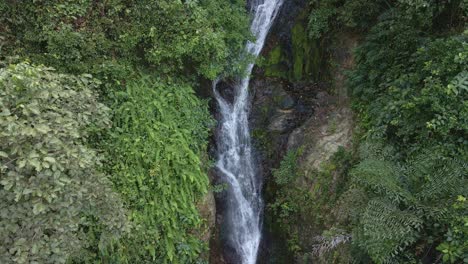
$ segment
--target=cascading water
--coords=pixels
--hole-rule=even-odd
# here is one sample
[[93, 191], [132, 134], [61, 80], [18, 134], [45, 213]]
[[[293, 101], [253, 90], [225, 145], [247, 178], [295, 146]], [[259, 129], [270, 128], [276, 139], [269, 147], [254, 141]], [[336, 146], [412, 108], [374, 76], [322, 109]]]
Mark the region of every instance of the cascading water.
[[[256, 172], [252, 154], [248, 120], [249, 108], [249, 96], [248, 87], [254, 64], [250, 64], [247, 68], [246, 77], [239, 80], [234, 87], [234, 98], [232, 103], [223, 98], [216, 88], [217, 82], [212, 86], [218, 103], [221, 115], [219, 131], [217, 135], [217, 150], [218, 154], [216, 166], [220, 172], [222, 178], [228, 185], [226, 211], [225, 217], [228, 223], [228, 242], [234, 249], [239, 259], [236, 263], [247, 264], [255, 264], [261, 236], [261, 213], [262, 209], [261, 188], [261, 180]], [[256, 38], [256, 42], [248, 42], [246, 46], [246, 52], [256, 57], [261, 53], [266, 37], [283, 0], [253, 0], [251, 11], [253, 18], [251, 26], [251, 31]]]

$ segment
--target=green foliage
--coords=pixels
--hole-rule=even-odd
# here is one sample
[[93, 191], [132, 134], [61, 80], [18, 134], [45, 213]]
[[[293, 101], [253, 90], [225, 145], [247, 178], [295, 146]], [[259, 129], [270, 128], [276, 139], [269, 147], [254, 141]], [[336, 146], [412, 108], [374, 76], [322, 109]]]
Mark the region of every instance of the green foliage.
[[308, 32], [310, 38], [314, 39], [318, 39], [325, 36], [334, 31], [345, 28], [348, 30], [358, 30], [362, 31], [366, 29], [375, 22], [376, 18], [381, 11], [388, 7], [386, 0], [354, 0], [350, 1], [330, 0], [311, 0], [312, 10], [309, 15]]
[[[358, 1], [316, 1], [317, 9], [311, 16], [318, 24], [309, 26], [309, 33], [316, 38], [325, 36], [327, 31], [331, 32], [351, 27], [359, 30], [363, 24], [370, 28], [361, 44], [355, 51], [355, 67], [348, 75], [348, 83], [353, 99], [353, 105], [359, 114], [362, 126], [365, 130], [359, 154], [360, 163], [349, 172], [351, 181], [337, 203], [335, 227], [346, 229], [352, 236], [352, 254], [355, 261], [381, 263], [418, 263], [422, 261], [435, 261], [438, 257], [446, 262], [457, 263], [465, 259], [466, 243], [466, 234], [463, 227], [466, 210], [452, 205], [457, 194], [466, 197], [468, 168], [466, 161], [468, 157], [468, 138], [467, 71], [467, 34], [461, 30], [466, 18], [466, 7], [462, 1], [375, 1], [368, 3]], [[356, 17], [359, 12], [368, 13]], [[443, 256], [435, 250], [436, 245]]]
[[[73, 254], [73, 263], [189, 263], [198, 261], [201, 251], [206, 251], [206, 247], [197, 237], [202, 222], [195, 207], [198, 198], [206, 192], [209, 185], [204, 169], [210, 164], [205, 157], [208, 131], [211, 125], [206, 103], [199, 100], [193, 93], [192, 84], [201, 79], [213, 79], [221, 74], [230, 75], [241, 72], [247, 59], [240, 59], [246, 40], [250, 37], [248, 17], [243, 0], [202, 0], [190, 1], [168, 0], [121, 0], [93, 1], [89, 0], [67, 1], [0, 1], [0, 59], [13, 56], [54, 67], [60, 72], [78, 75], [87, 73], [100, 80], [98, 84], [89, 80], [92, 89], [100, 92], [101, 97], [112, 109], [114, 127], [107, 126], [104, 133], [97, 133], [95, 128], [89, 138], [79, 137], [106, 149], [105, 169], [111, 175], [115, 190], [122, 195], [124, 207], [128, 208], [132, 231], [123, 238], [108, 245], [101, 243], [106, 231], [95, 216], [86, 216], [86, 246], [86, 251]], [[87, 121], [98, 126], [99, 122], [108, 120], [108, 116], [92, 115]], [[157, 80], [142, 80], [140, 73], [157, 76]], [[72, 103], [80, 104], [80, 97], [74, 97]]]
[[232, 73], [238, 71], [241, 64], [236, 63], [248, 35], [248, 19], [243, 1], [217, 0], [186, 1], [166, 0], [159, 1], [141, 0], [125, 1], [121, 0], [99, 1], [82, 0], [64, 4], [63, 1], [7, 1], [0, 7], [4, 11], [0, 21], [3, 26], [1, 32], [9, 42], [7, 49], [8, 53], [21, 55], [56, 67], [63, 71], [82, 73], [87, 72], [97, 75], [101, 68], [111, 63], [123, 67], [130, 65], [149, 67], [158, 72], [166, 74], [177, 74], [188, 72], [212, 79], [225, 70]]
[[[438, 234], [444, 230], [447, 217], [451, 218], [455, 211], [449, 209], [455, 194], [464, 193], [468, 184], [466, 177], [468, 173], [468, 167], [466, 163], [441, 156], [430, 149], [407, 160], [402, 165], [390, 160], [384, 160], [380, 152], [366, 153], [367, 158], [360, 162], [351, 172], [353, 189], [362, 189], [359, 193], [364, 194], [366, 198], [360, 198], [362, 203], [358, 204], [349, 201], [345, 203], [354, 204], [353, 214], [349, 216], [353, 224], [353, 243], [369, 254], [373, 261], [380, 263], [407, 261], [411, 259], [417, 259], [417, 253], [411, 249], [418, 242], [431, 240], [430, 234]], [[343, 196], [344, 200], [350, 197]]]
[[[349, 85], [352, 89], [352, 95], [359, 98], [360, 101], [367, 102], [375, 101], [387, 88], [383, 84], [390, 82], [397, 78], [404, 69], [414, 69], [414, 67], [409, 59], [410, 55], [416, 52], [424, 40], [421, 31], [406, 23], [402, 23], [393, 19], [388, 19], [381, 22], [372, 28], [363, 44], [358, 47], [355, 53], [357, 65], [350, 75]], [[385, 42], [387, 45], [381, 45]]]
[[316, 39], [330, 36], [334, 32], [346, 30], [349, 31], [365, 32], [374, 25], [378, 20], [384, 16], [397, 16], [403, 19], [410, 21], [414, 27], [422, 28], [429, 30], [445, 31], [450, 28], [463, 27], [468, 13], [466, 0], [416, 0], [350, 0], [346, 1], [340, 0], [309, 0], [313, 8], [309, 15], [309, 25], [308, 29], [309, 35], [312, 39]]
[[[418, 26], [422, 26], [430, 28], [432, 27], [440, 30], [446, 28], [446, 26], [453, 27], [463, 26], [468, 10], [466, 0], [416, 0], [418, 1], [410, 0], [397, 0], [395, 4], [400, 10], [402, 15], [415, 21]], [[437, 23], [441, 19], [445, 20], [445, 25], [440, 25]]]
[[208, 163], [200, 158], [205, 151], [210, 128], [213, 123], [209, 115], [207, 104], [196, 97], [191, 87], [183, 83], [164, 83], [159, 80], [144, 77], [139, 81], [128, 83], [126, 90], [117, 93], [113, 107], [115, 109], [114, 128], [105, 144], [109, 157], [107, 168], [118, 192], [122, 194], [125, 206], [129, 209], [129, 219], [133, 227], [130, 234], [99, 258], [103, 260], [110, 259], [110, 263], [195, 263], [206, 246], [198, 238], [195, 231], [201, 228], [202, 223], [195, 205], [199, 198], [207, 192], [209, 181], [201, 163]]
[[389, 8], [387, 0], [354, 0], [352, 1], [345, 1], [339, 11], [339, 22], [346, 27], [353, 29], [354, 28], [361, 31], [366, 30], [376, 20], [376, 16], [384, 10]]
[[350, 153], [341, 148], [332, 156], [330, 161], [323, 163], [321, 169], [310, 172], [300, 167], [298, 162], [303, 150], [289, 151], [281, 162], [279, 168], [273, 171], [273, 175], [276, 186], [275, 200], [270, 204], [268, 208], [273, 216], [275, 227], [278, 231], [287, 241], [288, 248], [289, 252], [294, 254], [297, 259], [304, 259], [306, 264], [308, 256], [312, 255], [310, 252], [314, 242], [314, 237], [319, 235], [318, 230], [322, 230], [328, 227], [331, 220], [331, 209], [333, 208], [337, 198], [341, 192], [343, 183], [341, 176], [345, 175], [347, 171], [353, 162]]
[[365, 189], [370, 193], [377, 194], [385, 197], [393, 202], [398, 203], [407, 199], [411, 195], [399, 185], [399, 179], [402, 175], [401, 169], [396, 166], [391, 162], [380, 160], [368, 159], [362, 161], [358, 166], [353, 169], [350, 173], [356, 184]]
[[465, 197], [460, 195], [457, 200], [452, 206], [454, 213], [452, 216], [447, 219], [448, 229], [445, 235], [445, 241], [436, 248], [443, 253], [443, 259], [444, 263], [454, 263], [463, 261], [465, 264], [468, 260], [468, 208], [467, 201]]
[[309, 16], [308, 33], [310, 38], [315, 39], [319, 39], [325, 33], [329, 32], [330, 28], [329, 21], [335, 16], [337, 11], [335, 8], [324, 7], [320, 8], [313, 9]]
[[286, 155], [282, 161], [281, 160], [280, 166], [279, 168], [274, 170], [273, 172], [273, 176], [275, 181], [278, 185], [286, 185], [291, 183], [298, 178], [299, 174], [298, 173], [297, 163], [297, 159], [300, 153], [300, 151], [291, 151], [286, 154]]
[[289, 151], [281, 162], [279, 168], [274, 170], [273, 173], [274, 180], [278, 187], [275, 197], [275, 201], [269, 205], [268, 209], [274, 217], [274, 223], [279, 226], [280, 229], [287, 240], [288, 250], [291, 252], [296, 253], [301, 250], [299, 243], [297, 229], [294, 228], [300, 221], [300, 215], [304, 208], [311, 208], [307, 206], [307, 201], [310, 201], [311, 197], [308, 191], [296, 186], [296, 182], [300, 176], [297, 160], [300, 154], [299, 149], [294, 151]]
[[110, 187], [110, 183], [107, 177], [98, 171], [101, 157], [86, 145], [90, 134], [109, 127], [109, 109], [97, 102], [95, 94], [92, 90], [99, 84], [88, 75], [82, 75], [77, 77], [55, 73], [53, 69], [23, 63], [0, 69], [0, 242], [0, 263], [65, 263], [70, 255], [78, 252], [86, 243], [85, 231], [91, 224], [102, 226], [100, 241], [103, 245], [125, 228], [124, 212], [119, 199]]
[[[401, 147], [411, 151], [425, 146], [420, 142], [424, 141], [429, 145], [438, 144], [442, 151], [449, 149], [465, 156], [468, 144], [466, 140], [467, 130], [468, 107], [466, 103], [468, 96], [465, 89], [467, 74], [466, 69], [468, 65], [466, 59], [468, 48], [465, 35], [429, 41], [418, 38], [416, 32], [410, 35], [407, 27], [392, 33], [399, 36], [399, 40], [384, 46], [380, 45], [384, 39], [388, 39], [386, 30], [379, 26], [374, 29], [365, 45], [360, 48], [357, 53], [359, 64], [355, 71], [351, 73], [351, 85], [354, 95], [360, 99], [361, 111], [365, 111], [369, 120], [369, 125], [374, 129], [373, 133], [384, 135], [396, 145], [401, 144]], [[378, 69], [373, 65], [381, 65]], [[404, 47], [404, 52], [398, 50]], [[395, 31], [395, 27], [389, 31]]]

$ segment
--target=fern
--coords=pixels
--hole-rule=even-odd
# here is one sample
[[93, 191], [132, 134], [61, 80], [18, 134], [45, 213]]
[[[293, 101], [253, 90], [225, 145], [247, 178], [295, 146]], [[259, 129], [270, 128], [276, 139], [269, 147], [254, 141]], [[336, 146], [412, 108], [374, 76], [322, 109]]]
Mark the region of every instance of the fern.
[[447, 94], [452, 94], [452, 93], [456, 95], [460, 94], [462, 92], [468, 92], [468, 71], [464, 71], [460, 72], [451, 82], [447, 87]]
[[364, 188], [372, 195], [377, 195], [386, 197], [396, 204], [406, 201], [411, 198], [411, 194], [401, 186], [400, 177], [404, 174], [401, 168], [391, 162], [369, 159], [362, 162], [355, 168], [350, 173], [355, 184]]
[[111, 158], [107, 168], [117, 189], [123, 196], [130, 213], [130, 219], [134, 227], [131, 234], [111, 248], [101, 259], [110, 258], [122, 263], [195, 263], [202, 251], [206, 250], [206, 245], [201, 242], [194, 230], [201, 229], [202, 220], [199, 216], [195, 204], [207, 191], [209, 183], [206, 171], [201, 167], [204, 162], [201, 158], [206, 148], [208, 133], [212, 122], [205, 102], [198, 99], [189, 85], [183, 83], [179, 85], [161, 83], [148, 77], [143, 77], [140, 81], [128, 83], [126, 91], [117, 94], [114, 106], [115, 111], [114, 122], [115, 130], [107, 141], [106, 148]]
[[418, 231], [423, 227], [423, 220], [418, 217], [415, 213], [407, 210], [401, 210], [390, 201], [384, 198], [375, 198], [370, 201], [364, 213], [361, 218], [361, 226], [354, 230], [357, 243], [357, 245], [367, 251], [373, 260], [378, 263], [384, 263], [389, 261], [400, 252], [417, 240], [419, 236]]
[[325, 254], [335, 249], [341, 245], [349, 242], [352, 238], [350, 234], [346, 234], [343, 230], [335, 229], [331, 229], [332, 232], [328, 231], [327, 230], [325, 234], [324, 235], [315, 237], [314, 239], [316, 243], [312, 248], [312, 254], [320, 256]]
[[466, 194], [467, 187], [468, 163], [444, 156], [433, 149], [427, 149], [403, 162], [399, 165], [394, 161], [380, 159], [377, 157], [388, 157], [381, 144], [369, 147], [370, 141], [360, 150], [366, 152], [365, 156], [370, 158], [362, 160], [350, 173], [352, 180], [352, 188], [342, 195], [338, 210], [347, 206], [352, 210], [343, 210], [353, 223], [353, 243], [366, 252], [376, 263], [398, 263], [404, 260], [407, 261], [416, 257], [408, 253], [410, 248], [414, 246], [416, 242], [425, 236], [426, 230], [433, 229], [435, 225], [443, 228], [445, 221], [453, 212], [450, 206], [456, 194]]

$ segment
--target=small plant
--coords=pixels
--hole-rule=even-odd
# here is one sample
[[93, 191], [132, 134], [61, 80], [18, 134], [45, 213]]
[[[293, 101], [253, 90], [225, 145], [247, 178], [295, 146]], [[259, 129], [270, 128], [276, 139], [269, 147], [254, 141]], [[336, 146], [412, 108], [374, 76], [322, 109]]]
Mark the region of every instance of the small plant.
[[456, 201], [452, 206], [451, 214], [448, 220], [448, 229], [445, 235], [445, 241], [436, 248], [443, 254], [442, 260], [446, 263], [466, 262], [468, 258], [468, 203], [466, 197], [459, 195]]
[[297, 160], [301, 152], [300, 150], [297, 150], [293, 151], [289, 151], [283, 159], [280, 164], [280, 168], [273, 170], [273, 174], [275, 181], [278, 185], [286, 185], [292, 183], [299, 176]]

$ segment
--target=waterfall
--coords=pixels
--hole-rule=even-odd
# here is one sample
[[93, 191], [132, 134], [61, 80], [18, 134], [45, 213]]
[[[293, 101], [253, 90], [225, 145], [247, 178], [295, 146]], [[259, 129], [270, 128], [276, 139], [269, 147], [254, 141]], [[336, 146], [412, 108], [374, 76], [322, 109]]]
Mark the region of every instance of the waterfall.
[[[214, 93], [218, 103], [221, 116], [219, 122], [220, 127], [217, 136], [217, 159], [216, 166], [220, 173], [223, 181], [228, 184], [225, 220], [228, 224], [227, 236], [229, 245], [235, 250], [241, 264], [255, 264], [261, 237], [261, 213], [263, 208], [261, 194], [261, 186], [262, 182], [256, 170], [252, 155], [251, 142], [248, 120], [250, 103], [248, 87], [254, 63], [247, 66], [246, 77], [240, 78], [234, 86], [234, 97], [233, 102], [227, 102], [216, 89], [217, 81], [213, 84]], [[284, 0], [253, 0], [251, 10], [252, 16], [251, 31], [256, 38], [255, 42], [247, 42], [245, 51], [256, 57], [260, 54], [270, 28]]]

